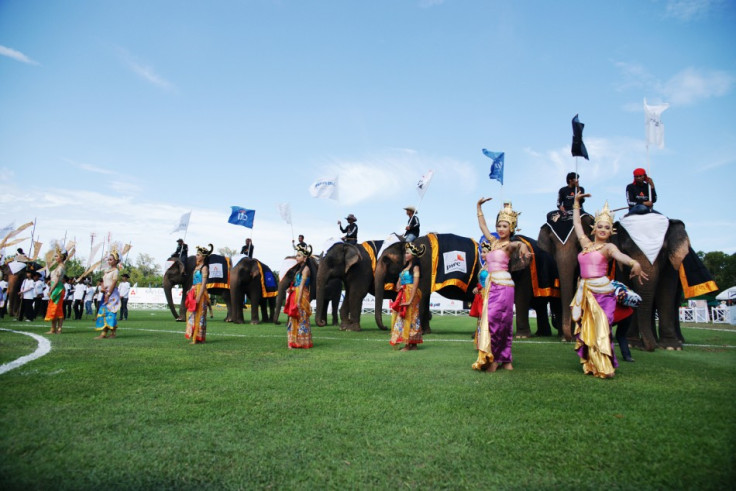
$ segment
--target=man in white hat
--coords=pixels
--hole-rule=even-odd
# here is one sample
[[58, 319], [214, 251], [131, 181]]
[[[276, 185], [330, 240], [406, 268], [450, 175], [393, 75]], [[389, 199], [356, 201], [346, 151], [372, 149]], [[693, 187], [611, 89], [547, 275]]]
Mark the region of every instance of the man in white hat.
[[416, 214], [416, 208], [412, 206], [408, 206], [403, 209], [407, 212], [406, 213], [409, 218], [407, 226], [405, 228], [404, 239], [408, 242], [412, 242], [416, 240], [420, 233], [420, 225], [418, 217]]
[[348, 222], [347, 226], [343, 228], [340, 221], [338, 221], [338, 225], [342, 233], [346, 233], [342, 240], [347, 243], [356, 244], [357, 242], [358, 227], [356, 223], [357, 219], [353, 214], [349, 214], [346, 218]]

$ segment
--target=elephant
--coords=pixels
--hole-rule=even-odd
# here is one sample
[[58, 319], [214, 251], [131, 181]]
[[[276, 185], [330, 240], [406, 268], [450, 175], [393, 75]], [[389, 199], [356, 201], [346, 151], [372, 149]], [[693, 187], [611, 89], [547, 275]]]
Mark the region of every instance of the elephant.
[[384, 241], [369, 241], [359, 244], [337, 243], [330, 247], [320, 261], [316, 278], [317, 294], [317, 325], [324, 325], [323, 309], [325, 304], [325, 299], [331, 281], [338, 280], [345, 285], [345, 293], [343, 302], [340, 312], [341, 321], [340, 330], [361, 331], [360, 318], [363, 300], [368, 292], [374, 295], [374, 273], [377, 253], [381, 247]]
[[26, 271], [41, 271], [41, 265], [35, 262], [26, 262], [26, 266], [14, 273], [11, 270], [9, 263], [2, 264], [1, 276], [8, 283], [6, 295], [6, 305], [8, 317], [16, 317], [20, 314], [21, 300], [19, 295], [22, 282], [26, 276]]
[[[540, 248], [554, 257], [559, 278], [560, 312], [560, 322], [563, 336], [566, 341], [571, 341], [573, 336], [573, 323], [569, 306], [572, 301], [576, 287], [579, 274], [578, 255], [582, 248], [576, 235], [572, 230], [572, 220], [560, 220], [558, 226], [562, 225], [564, 228], [561, 233], [553, 231], [552, 226], [546, 223], [540, 229], [537, 241]], [[592, 230], [593, 218], [590, 214], [584, 213], [581, 218], [584, 230]], [[567, 238], [564, 243], [559, 239], [560, 235]]]
[[[534, 296], [536, 283], [537, 293], [553, 297], [557, 293], [552, 286], [546, 287], [539, 278], [533, 277], [529, 265], [512, 258], [511, 271], [515, 284], [516, 328], [516, 336], [523, 338], [531, 336], [528, 310], [533, 307], [537, 314], [538, 329], [536, 334], [541, 336], [551, 334], [547, 312], [548, 298]], [[430, 285], [437, 276], [424, 272], [432, 272], [436, 274], [436, 267], [432, 263], [439, 260], [440, 256], [458, 246], [464, 249], [471, 247], [477, 256], [477, 243], [472, 239], [451, 234], [431, 234], [418, 238], [415, 244], [427, 246], [427, 251], [420, 259], [422, 274], [419, 287], [422, 294], [419, 312], [424, 333], [430, 333], [429, 314]], [[392, 288], [403, 266], [404, 242], [400, 241], [387, 247], [381, 254], [377, 263], [374, 284]], [[431, 288], [446, 298], [472, 302], [473, 298], [472, 287], [476, 283], [481, 264], [476, 255], [475, 263], [469, 270], [467, 285], [460, 281], [446, 281], [439, 286], [436, 282]], [[538, 249], [534, 240], [516, 234], [513, 240], [523, 240], [535, 252], [535, 268], [538, 272], [546, 270], [554, 277], [554, 264], [550, 257]], [[386, 291], [376, 287], [375, 319], [379, 328], [385, 330], [382, 319], [382, 304]], [[550, 286], [555, 279], [545, 275]]]
[[[178, 257], [172, 257], [168, 260], [173, 263], [163, 274], [163, 286], [168, 306], [177, 323], [186, 321], [185, 312], [185, 295], [182, 296], [178, 314], [173, 302], [172, 290], [175, 285], [180, 284], [185, 294], [192, 286], [192, 276], [196, 261], [196, 256], [189, 256], [184, 264]], [[210, 275], [207, 287], [209, 292], [221, 295], [227, 308], [226, 322], [231, 322], [231, 298], [228, 280], [229, 267], [229, 259], [223, 256], [213, 254], [208, 257], [210, 265]]]
[[[338, 311], [340, 300], [342, 293], [342, 282], [338, 279], [333, 279], [328, 282], [325, 289], [323, 303], [320, 310], [320, 302], [317, 300], [318, 310], [321, 314], [315, 312], [315, 318], [318, 325], [323, 326], [326, 324], [329, 305], [332, 304], [332, 325], [337, 325], [339, 322]], [[276, 307], [273, 313], [273, 324], [280, 324], [279, 316], [287, 294], [287, 290], [293, 280], [296, 273], [296, 263], [281, 275], [278, 288], [278, 294], [276, 298]], [[319, 271], [319, 261], [314, 257], [309, 257], [307, 261], [311, 271]], [[310, 282], [310, 298], [316, 298], [316, 281]]]
[[[669, 218], [661, 249], [652, 263], [648, 257], [640, 248], [620, 221], [615, 224], [616, 233], [611, 240], [621, 251], [640, 263], [642, 269], [649, 277], [643, 284], [629, 280], [629, 267], [618, 264], [615, 271], [616, 279], [625, 283], [642, 297], [642, 302], [634, 312], [628, 333], [631, 344], [649, 351], [659, 348], [680, 350], [684, 340], [679, 328], [679, 305], [682, 294], [681, 276], [687, 273], [682, 266], [686, 258], [699, 262], [707, 277], [703, 288], [696, 292], [688, 293], [688, 296], [704, 294], [716, 290], [716, 286], [690, 246], [690, 242], [683, 221]], [[657, 333], [654, 320], [655, 310], [659, 318], [659, 328]]]
[[230, 270], [230, 289], [233, 306], [232, 313], [232, 321], [237, 324], [244, 324], [243, 313], [243, 306], [246, 293], [251, 303], [251, 324], [257, 324], [261, 322], [259, 316], [259, 306], [265, 322], [270, 322], [274, 315], [278, 285], [275, 277], [268, 266], [255, 259], [244, 257]]

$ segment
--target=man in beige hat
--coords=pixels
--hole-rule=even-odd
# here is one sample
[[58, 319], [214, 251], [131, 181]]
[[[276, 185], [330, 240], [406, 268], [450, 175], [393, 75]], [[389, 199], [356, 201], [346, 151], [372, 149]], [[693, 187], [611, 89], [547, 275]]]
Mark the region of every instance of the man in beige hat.
[[349, 214], [346, 218], [348, 222], [347, 226], [343, 228], [340, 219], [337, 223], [342, 233], [346, 233], [342, 240], [347, 243], [356, 244], [357, 242], [358, 227], [356, 223], [357, 219], [353, 214]]
[[404, 239], [408, 242], [412, 242], [416, 240], [420, 233], [420, 225], [418, 217], [416, 214], [416, 208], [412, 206], [408, 206], [403, 209], [407, 212], [406, 213], [409, 218], [407, 226], [405, 228]]

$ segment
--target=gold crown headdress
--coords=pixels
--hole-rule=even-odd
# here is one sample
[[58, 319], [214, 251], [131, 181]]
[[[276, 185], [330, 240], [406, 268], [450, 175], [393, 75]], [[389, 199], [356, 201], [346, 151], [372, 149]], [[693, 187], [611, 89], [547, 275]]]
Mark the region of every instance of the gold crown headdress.
[[613, 212], [611, 212], [607, 201], [606, 201], [602, 210], [596, 212], [593, 227], [595, 227], [599, 222], [603, 221], [607, 222], [611, 225], [612, 229], [612, 234], [613, 232], [614, 216]]
[[492, 246], [490, 242], [486, 240], [485, 240], [481, 242], [481, 248], [482, 252], [487, 252], [491, 251], [492, 247]]
[[205, 247], [201, 246], [197, 246], [196, 249], [197, 253], [201, 254], [205, 258], [212, 254], [213, 250], [214, 250], [214, 246], [210, 243], [209, 245], [208, 243], [209, 249], [209, 250]]
[[497, 217], [496, 223], [501, 221], [505, 221], [509, 223], [509, 229], [512, 234], [515, 232], [517, 224], [518, 217], [521, 213], [513, 210], [511, 202], [504, 203], [504, 208], [500, 211]]
[[420, 257], [425, 253], [426, 249], [426, 245], [422, 244], [418, 246], [410, 242], [407, 242], [405, 248], [406, 246], [406, 251], [410, 253], [415, 257]]
[[296, 247], [296, 251], [304, 256], [308, 258], [312, 255], [313, 249], [311, 245], [297, 245]]
[[110, 253], [110, 256], [117, 262], [121, 261], [120, 260], [120, 255], [116, 248], [113, 248]]

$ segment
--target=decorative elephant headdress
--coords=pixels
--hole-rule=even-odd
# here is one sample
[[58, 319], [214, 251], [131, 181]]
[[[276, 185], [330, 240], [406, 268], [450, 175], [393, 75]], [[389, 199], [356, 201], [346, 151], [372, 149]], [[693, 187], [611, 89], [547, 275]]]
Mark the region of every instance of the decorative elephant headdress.
[[209, 250], [205, 247], [201, 246], [197, 246], [196, 249], [197, 253], [202, 255], [205, 259], [206, 258], [211, 255], [214, 250], [214, 246], [210, 243], [209, 245], [208, 243], [209, 249]]
[[608, 222], [611, 226], [611, 233], [614, 234], [615, 232], [613, 228], [614, 222], [614, 213], [610, 211], [610, 209], [607, 201], [606, 201], [602, 210], [596, 212], [594, 222], [591, 228], [595, 228], [599, 222]]
[[517, 225], [518, 219], [518, 215], [522, 214], [519, 212], [513, 211], [511, 202], [504, 203], [504, 208], [500, 211], [497, 217], [496, 223], [503, 221], [509, 222], [509, 229], [511, 234], [515, 233]]
[[297, 252], [302, 254], [303, 255], [307, 258], [311, 256], [313, 251], [313, 249], [311, 245], [297, 245], [295, 248]]
[[426, 249], [426, 245], [422, 244], [418, 246], [410, 242], [407, 242], [405, 247], [407, 252], [411, 253], [414, 257], [420, 257], [425, 253]]

